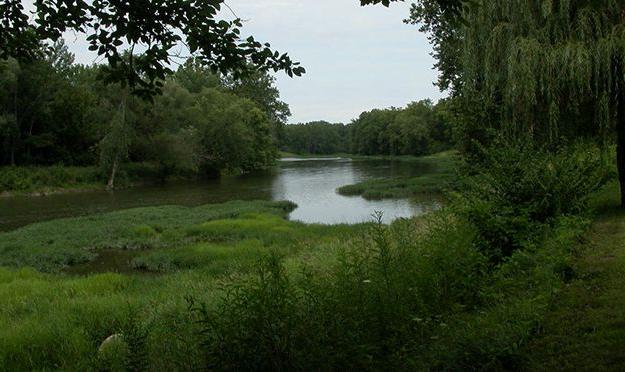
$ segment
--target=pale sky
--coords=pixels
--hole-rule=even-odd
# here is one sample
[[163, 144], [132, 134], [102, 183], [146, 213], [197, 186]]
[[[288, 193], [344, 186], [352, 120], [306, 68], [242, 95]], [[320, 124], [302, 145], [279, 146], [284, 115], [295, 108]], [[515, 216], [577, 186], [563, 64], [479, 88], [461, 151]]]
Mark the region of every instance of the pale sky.
[[[437, 99], [443, 96], [433, 84], [438, 73], [433, 70], [434, 59], [430, 56], [431, 48], [424, 35], [418, 32], [417, 27], [403, 24], [402, 20], [409, 16], [409, 2], [395, 4], [388, 8], [381, 6], [360, 7], [358, 0], [227, 0], [237, 16], [245, 20], [242, 36], [253, 35], [261, 42], [270, 42], [273, 48], [283, 52], [288, 52], [292, 59], [300, 61], [308, 73], [302, 77], [292, 79], [282, 73], [277, 74], [277, 84], [283, 100], [289, 104], [293, 115], [288, 122], [294, 123], [321, 120], [346, 123], [359, 115], [362, 111], [393, 106], [403, 106], [412, 101], [428, 98]], [[94, 62], [94, 55], [87, 51], [87, 45], [81, 36], [64, 35], [71, 51], [75, 53], [77, 62], [89, 64]], [[233, 17], [228, 11], [224, 16]]]

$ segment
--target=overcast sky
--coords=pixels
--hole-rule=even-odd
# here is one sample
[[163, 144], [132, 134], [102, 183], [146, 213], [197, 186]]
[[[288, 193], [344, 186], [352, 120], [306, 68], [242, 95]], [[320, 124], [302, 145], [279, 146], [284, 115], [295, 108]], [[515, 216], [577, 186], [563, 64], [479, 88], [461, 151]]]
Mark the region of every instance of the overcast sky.
[[434, 61], [430, 55], [431, 49], [424, 35], [420, 34], [415, 26], [406, 25], [401, 21], [409, 15], [409, 3], [400, 3], [387, 8], [381, 6], [360, 7], [358, 0], [230, 0], [229, 3], [239, 17], [249, 20], [244, 29], [260, 39], [269, 40], [276, 49], [289, 52], [293, 59], [300, 60], [308, 72], [304, 77], [293, 79], [278, 74], [278, 85], [284, 101], [290, 104], [293, 115], [290, 122], [303, 122], [322, 119], [339, 122], [348, 122], [365, 110], [393, 106], [403, 106], [411, 101], [426, 98], [438, 99], [442, 96], [433, 84], [438, 74], [432, 68]]
[[[437, 74], [432, 68], [434, 61], [430, 55], [431, 49], [425, 37], [413, 26], [401, 23], [409, 15], [409, 2], [396, 4], [388, 8], [380, 6], [360, 7], [358, 0], [227, 0], [230, 6], [239, 18], [246, 20], [243, 32], [244, 36], [253, 35], [260, 41], [271, 43], [273, 48], [283, 52], [288, 52], [293, 59], [302, 62], [308, 73], [300, 78], [292, 79], [283, 74], [277, 74], [278, 84], [283, 100], [289, 104], [292, 112], [291, 123], [324, 120], [335, 122], [348, 122], [365, 110], [395, 106], [403, 106], [412, 101], [427, 98], [437, 99], [442, 96], [433, 84]], [[87, 45], [78, 37], [66, 34], [66, 39], [78, 62], [90, 64], [95, 57], [87, 52]]]

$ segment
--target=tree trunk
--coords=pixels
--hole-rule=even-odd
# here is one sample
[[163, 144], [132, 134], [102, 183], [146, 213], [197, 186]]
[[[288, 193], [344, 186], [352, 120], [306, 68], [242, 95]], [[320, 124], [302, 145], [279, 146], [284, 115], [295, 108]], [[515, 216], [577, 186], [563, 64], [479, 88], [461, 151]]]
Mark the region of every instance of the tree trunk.
[[617, 143], [617, 167], [619, 176], [621, 200], [621, 207], [625, 209], [625, 86], [619, 86], [618, 91], [617, 116], [616, 121]]
[[[114, 189], [115, 185], [115, 179], [120, 163], [120, 158], [119, 153], [114, 154], [114, 158], [112, 166], [111, 171], [107, 185], [107, 189], [110, 190]], [[129, 92], [125, 91], [122, 98], [120, 105], [121, 119], [122, 121], [121, 126], [125, 125], [126, 117], [126, 110], [128, 93]]]
[[620, 185], [621, 205], [625, 209], [625, 119], [619, 118], [617, 131], [617, 165]]
[[114, 189], [115, 181], [116, 174], [119, 166], [119, 157], [116, 155], [114, 159], [111, 171], [107, 185], [107, 189], [110, 190]]

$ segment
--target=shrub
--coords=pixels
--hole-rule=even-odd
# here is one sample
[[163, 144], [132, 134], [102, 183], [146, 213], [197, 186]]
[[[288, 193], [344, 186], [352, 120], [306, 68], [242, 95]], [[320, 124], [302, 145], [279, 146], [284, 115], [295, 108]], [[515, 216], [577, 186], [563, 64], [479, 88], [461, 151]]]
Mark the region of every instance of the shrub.
[[471, 246], [472, 229], [466, 225], [449, 222], [451, 217], [442, 213], [431, 218], [428, 229], [423, 230], [413, 222], [399, 222], [392, 228], [377, 223], [368, 236], [342, 247], [337, 253], [338, 258], [332, 267], [320, 269], [303, 265], [300, 274], [288, 273], [279, 258], [273, 255], [262, 261], [255, 276], [237, 280], [227, 286], [225, 296], [216, 308], [193, 304], [203, 338], [203, 345], [209, 368], [232, 370], [320, 370], [328, 367], [373, 370], [383, 368], [408, 368], [410, 356], [420, 353], [444, 323], [445, 316], [477, 306], [481, 300], [480, 290], [485, 284], [485, 258]]
[[475, 226], [478, 232], [478, 243], [482, 250], [488, 254], [494, 262], [499, 262], [521, 248], [535, 243], [543, 236], [545, 226], [551, 224], [554, 219], [562, 215], [571, 215], [585, 212], [588, 195], [600, 188], [609, 179], [610, 171], [599, 149], [580, 145], [553, 153], [527, 144], [509, 144], [495, 147], [483, 152], [484, 162], [474, 170], [475, 174], [464, 181], [454, 207], [457, 212]]

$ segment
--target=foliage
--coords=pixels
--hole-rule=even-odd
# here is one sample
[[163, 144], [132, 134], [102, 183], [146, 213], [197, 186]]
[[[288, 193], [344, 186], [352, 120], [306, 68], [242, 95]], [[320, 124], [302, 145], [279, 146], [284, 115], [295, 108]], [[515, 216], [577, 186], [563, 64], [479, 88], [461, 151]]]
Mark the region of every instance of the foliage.
[[279, 100], [279, 94], [270, 75], [258, 73], [243, 80], [216, 75], [192, 58], [164, 83], [161, 94], [151, 102], [144, 102], [130, 95], [129, 90], [117, 85], [105, 85], [96, 78], [102, 73], [102, 66], [84, 66], [73, 63], [73, 56], [60, 41], [43, 59], [21, 63], [14, 59], [0, 62], [0, 165], [42, 165], [63, 164], [69, 166], [92, 166], [99, 163], [110, 176], [117, 167], [122, 174], [127, 166], [126, 161], [137, 163], [149, 162], [157, 165], [162, 180], [172, 176], [195, 177], [199, 175], [217, 176], [223, 171], [249, 171], [270, 166], [277, 155], [276, 142], [283, 121], [288, 112], [288, 106]]
[[392, 155], [425, 155], [450, 149], [452, 140], [451, 123], [446, 113], [446, 101], [442, 100], [436, 106], [429, 100], [411, 103], [404, 109], [393, 108], [384, 110], [376, 109], [362, 114], [350, 124], [351, 152], [364, 155], [375, 155], [379, 154]]
[[266, 115], [249, 100], [237, 99], [233, 95], [213, 90], [207, 89], [198, 94], [190, 113], [190, 119], [199, 139], [200, 154], [200, 169], [209, 174], [225, 170], [246, 172], [267, 167], [272, 164], [277, 155], [276, 149], [271, 134], [271, 124]]
[[[38, 42], [58, 40], [65, 31], [73, 31], [86, 34], [90, 49], [107, 60], [108, 65], [105, 69], [107, 81], [129, 86], [134, 94], [149, 98], [159, 93], [164, 79], [170, 72], [172, 50], [182, 43], [206, 65], [216, 72], [232, 72], [238, 75], [253, 68], [263, 70], [284, 71], [290, 76], [301, 76], [305, 71], [297, 62], [293, 62], [287, 54], [281, 54], [272, 50], [269, 44], [256, 41], [253, 36], [243, 39], [241, 35], [242, 20], [237, 18], [231, 21], [218, 18], [218, 14], [224, 5], [224, 0], [210, 2], [200, 1], [132, 1], [122, 2], [99, 0], [94, 2], [66, 0], [52, 2], [36, 1], [34, 17], [28, 17], [20, 0], [11, 0], [2, 5], [0, 59], [14, 57], [21, 61], [33, 60]], [[134, 50], [144, 50], [135, 56]]]
[[420, 176], [409, 178], [400, 178], [378, 179], [365, 181], [355, 184], [340, 187], [337, 192], [343, 195], [360, 195], [367, 199], [404, 198], [420, 198], [427, 194], [429, 198], [435, 195], [442, 195], [453, 187], [457, 178], [457, 172], [461, 163], [458, 155], [454, 152], [446, 152], [413, 159], [411, 160], [420, 165], [431, 166], [432, 168], [427, 174]]
[[452, 89], [452, 95], [462, 102], [464, 142], [464, 150], [470, 151], [472, 156], [479, 155], [480, 145], [490, 146], [500, 136], [515, 140], [530, 141], [557, 148], [562, 142], [586, 138], [605, 146], [617, 141], [617, 164], [620, 176], [622, 200], [625, 207], [625, 97], [623, 90], [625, 64], [622, 1], [567, 0], [519, 1], [508, 2], [478, 1], [462, 8], [461, 19], [446, 16], [437, 2], [425, 0], [413, 5], [410, 22], [420, 25], [421, 29], [429, 33], [441, 73], [439, 84], [443, 89]]
[[[480, 255], [469, 247], [461, 237], [469, 231], [437, 231], [417, 243], [405, 245], [409, 240], [396, 240], [394, 232], [378, 224], [367, 238], [339, 251], [337, 263], [327, 268], [304, 267], [301, 275], [290, 275], [277, 257], [271, 256], [261, 263], [256, 276], [234, 283], [225, 293], [224, 302], [213, 311], [199, 306], [197, 314], [204, 341], [208, 366], [220, 369], [317, 369], [326, 367], [373, 370], [384, 367], [407, 368], [405, 356], [417, 350], [421, 344], [430, 338], [442, 321], [441, 315], [451, 312], [459, 306], [472, 306], [480, 300], [472, 295], [480, 285], [483, 261]], [[447, 234], [448, 244], [443, 250], [433, 242], [443, 233]]]
[[75, 167], [54, 166], [50, 167], [0, 167], [0, 193], [17, 191], [20, 192], [28, 192], [45, 189], [82, 187], [90, 185], [92, 186], [103, 183], [104, 176], [98, 168], [94, 167]]
[[482, 156], [485, 162], [476, 167], [475, 175], [467, 179], [461, 187], [462, 199], [456, 206], [460, 215], [468, 219], [478, 230], [477, 244], [494, 262], [499, 262], [517, 250], [531, 246], [542, 238], [542, 227], [550, 224], [560, 216], [582, 214], [586, 211], [588, 197], [604, 185], [610, 175], [610, 169], [600, 151], [596, 148], [585, 146], [560, 150], [556, 155], [529, 144], [508, 144], [487, 150]]
[[287, 125], [284, 129], [283, 139], [280, 148], [282, 151], [299, 154], [309, 154], [328, 155], [349, 152], [349, 131], [348, 127], [340, 123], [334, 124], [322, 121], [301, 124]]

